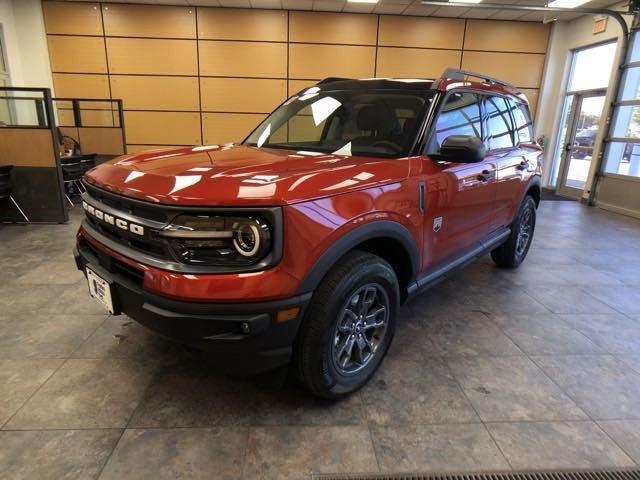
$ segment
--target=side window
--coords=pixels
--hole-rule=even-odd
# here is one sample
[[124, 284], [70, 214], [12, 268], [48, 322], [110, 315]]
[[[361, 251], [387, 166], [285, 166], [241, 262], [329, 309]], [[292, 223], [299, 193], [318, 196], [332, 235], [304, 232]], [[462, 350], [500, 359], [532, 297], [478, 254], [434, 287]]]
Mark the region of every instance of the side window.
[[496, 96], [491, 97], [485, 97], [484, 102], [484, 110], [486, 130], [486, 138], [485, 143], [488, 150], [493, 150], [515, 147], [513, 136], [513, 127], [506, 99]]
[[529, 143], [533, 141], [532, 121], [531, 120], [528, 108], [525, 104], [518, 103], [510, 100], [509, 102], [514, 120], [515, 134], [516, 143]]
[[437, 117], [434, 131], [427, 150], [430, 153], [434, 154], [439, 152], [443, 141], [448, 137], [454, 135], [467, 135], [482, 138], [480, 109], [479, 106], [479, 95], [465, 92], [454, 92], [447, 97], [443, 106]]

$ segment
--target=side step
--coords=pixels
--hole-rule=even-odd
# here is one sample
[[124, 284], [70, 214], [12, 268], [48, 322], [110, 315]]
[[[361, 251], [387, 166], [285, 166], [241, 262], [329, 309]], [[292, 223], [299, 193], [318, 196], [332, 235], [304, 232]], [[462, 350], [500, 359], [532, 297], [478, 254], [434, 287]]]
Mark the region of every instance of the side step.
[[509, 237], [511, 231], [508, 227], [503, 227], [495, 232], [484, 240], [478, 243], [463, 254], [452, 259], [419, 276], [415, 283], [410, 287], [408, 292], [410, 297], [426, 290], [444, 280], [448, 274], [463, 268], [474, 261], [480, 258], [500, 245]]

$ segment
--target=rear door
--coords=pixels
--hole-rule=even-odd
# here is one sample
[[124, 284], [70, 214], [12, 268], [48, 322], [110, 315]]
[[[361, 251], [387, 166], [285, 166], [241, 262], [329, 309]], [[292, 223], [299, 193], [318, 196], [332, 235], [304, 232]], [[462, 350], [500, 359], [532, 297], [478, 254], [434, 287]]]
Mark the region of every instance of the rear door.
[[474, 92], [454, 91], [448, 93], [435, 120], [432, 135], [427, 143], [426, 154], [423, 160], [423, 169], [426, 186], [426, 206], [424, 220], [424, 249], [425, 269], [435, 266], [465, 251], [487, 236], [490, 232], [494, 218], [495, 186], [495, 165], [491, 159], [476, 163], [439, 162], [432, 160], [429, 155], [438, 154], [443, 140], [452, 135], [473, 135], [483, 139], [480, 104], [481, 96]]

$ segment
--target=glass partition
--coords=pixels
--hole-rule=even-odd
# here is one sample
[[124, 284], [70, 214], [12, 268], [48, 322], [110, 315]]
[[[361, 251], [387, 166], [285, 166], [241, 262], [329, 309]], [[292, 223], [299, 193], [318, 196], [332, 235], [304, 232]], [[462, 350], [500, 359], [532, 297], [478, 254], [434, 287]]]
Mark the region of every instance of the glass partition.
[[50, 124], [47, 114], [46, 102], [47, 102], [46, 94], [44, 89], [25, 89], [0, 86], [0, 126], [40, 128], [50, 128]]
[[122, 107], [120, 100], [98, 99], [80, 99], [54, 98], [54, 106], [57, 116], [59, 126], [64, 127], [108, 127], [117, 128], [121, 127], [122, 121], [121, 111]]

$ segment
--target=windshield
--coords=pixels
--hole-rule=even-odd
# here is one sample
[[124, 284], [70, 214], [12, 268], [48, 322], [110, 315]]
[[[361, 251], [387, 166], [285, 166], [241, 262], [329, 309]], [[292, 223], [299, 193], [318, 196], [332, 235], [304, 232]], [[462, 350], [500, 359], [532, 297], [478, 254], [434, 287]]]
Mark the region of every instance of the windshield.
[[427, 107], [432, 98], [432, 92], [368, 91], [323, 91], [318, 87], [312, 87], [289, 99], [269, 116], [245, 141], [244, 145], [267, 148], [277, 148], [349, 155], [399, 157], [408, 155]]

